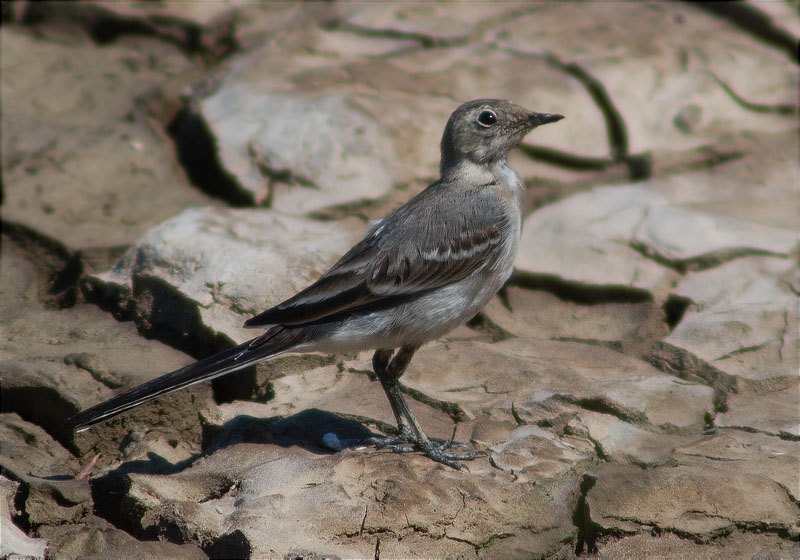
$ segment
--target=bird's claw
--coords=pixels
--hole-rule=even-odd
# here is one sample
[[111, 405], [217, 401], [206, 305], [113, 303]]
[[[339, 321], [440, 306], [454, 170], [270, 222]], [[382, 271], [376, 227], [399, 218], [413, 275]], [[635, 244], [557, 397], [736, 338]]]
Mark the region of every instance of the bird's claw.
[[[475, 450], [465, 444], [457, 442], [435, 440], [419, 442], [409, 434], [401, 436], [375, 436], [361, 440], [360, 445], [374, 446], [379, 449], [389, 449], [395, 453], [408, 453], [416, 451], [420, 451], [432, 460], [460, 471], [465, 466], [459, 461], [470, 461], [487, 455], [485, 451]], [[462, 452], [451, 452], [455, 448], [464, 448]]]

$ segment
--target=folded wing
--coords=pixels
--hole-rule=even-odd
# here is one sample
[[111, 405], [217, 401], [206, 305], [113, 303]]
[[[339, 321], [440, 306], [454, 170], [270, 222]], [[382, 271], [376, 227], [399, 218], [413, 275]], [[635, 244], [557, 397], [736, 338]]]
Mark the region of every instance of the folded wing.
[[321, 320], [336, 314], [371, 305], [384, 304], [460, 281], [482, 267], [491, 266], [495, 247], [502, 241], [504, 228], [509, 227], [502, 209], [489, 205], [477, 205], [481, 212], [468, 216], [449, 208], [440, 208], [431, 197], [419, 196], [413, 206], [427, 205], [423, 208], [403, 207], [379, 224], [316, 282], [293, 297], [247, 321], [245, 327], [266, 327], [274, 325], [297, 325]]

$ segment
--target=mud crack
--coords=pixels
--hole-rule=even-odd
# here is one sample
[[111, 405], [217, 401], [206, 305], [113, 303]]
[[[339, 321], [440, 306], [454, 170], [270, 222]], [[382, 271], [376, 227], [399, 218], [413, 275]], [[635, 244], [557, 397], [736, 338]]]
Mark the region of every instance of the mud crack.
[[507, 283], [509, 285], [532, 290], [541, 290], [551, 293], [562, 300], [585, 304], [620, 303], [641, 303], [654, 301], [653, 294], [642, 288], [638, 288], [627, 285], [590, 285], [576, 281], [566, 280], [556, 275], [533, 273], [519, 270], [515, 270]]
[[654, 248], [640, 241], [633, 240], [629, 242], [629, 247], [648, 259], [652, 260], [660, 265], [674, 270], [683, 276], [688, 272], [696, 272], [710, 269], [738, 259], [753, 256], [764, 256], [775, 257], [784, 259], [788, 258], [788, 254], [775, 252], [763, 249], [747, 247], [731, 247], [713, 251], [692, 257], [681, 259], [668, 257]]

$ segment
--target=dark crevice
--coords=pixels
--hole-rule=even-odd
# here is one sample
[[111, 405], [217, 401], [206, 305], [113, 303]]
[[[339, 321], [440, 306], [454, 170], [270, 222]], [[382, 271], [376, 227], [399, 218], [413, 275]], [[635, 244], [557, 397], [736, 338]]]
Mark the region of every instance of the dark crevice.
[[783, 440], [787, 441], [796, 442], [800, 442], [800, 435], [795, 434], [781, 430], [778, 433], [778, 437]]
[[604, 117], [610, 151], [610, 158], [597, 158], [577, 156], [548, 148], [521, 146], [522, 150], [531, 158], [569, 169], [587, 171], [600, 171], [621, 163], [627, 165], [629, 178], [633, 182], [651, 177], [653, 167], [652, 158], [649, 153], [637, 154], [630, 154], [627, 128], [622, 114], [616, 107], [610, 95], [602, 82], [577, 63], [566, 63], [550, 51], [528, 52], [509, 47], [496, 46], [499, 50], [513, 55], [543, 60], [574, 78], [583, 86]]
[[586, 70], [576, 63], [565, 63], [551, 52], [544, 52], [544, 58], [550, 65], [558, 68], [574, 78], [581, 83], [600, 110], [604, 117], [612, 159], [616, 161], [622, 161], [629, 153], [629, 147], [627, 129], [624, 119], [619, 111], [615, 106], [610, 95], [601, 81], [593, 76]]
[[657, 173], [661, 176], [678, 174], [698, 170], [706, 170], [725, 163], [741, 159], [747, 155], [747, 153], [739, 150], [723, 151], [719, 147], [711, 146], [703, 146], [683, 152], [690, 156], [684, 160], [666, 164], [662, 166]]
[[102, 5], [79, 2], [69, 3], [47, 2], [28, 2], [21, 20], [24, 25], [41, 25], [50, 21], [57, 24], [66, 19], [72, 27], [81, 27], [97, 45], [107, 45], [127, 35], [135, 35], [153, 38], [175, 46], [188, 55], [199, 54], [207, 64], [213, 64], [239, 50], [240, 46], [236, 37], [235, 20], [234, 16], [219, 18], [215, 21], [203, 24], [174, 15], [142, 12], [141, 16], [131, 16], [120, 14]]
[[73, 415], [79, 411], [76, 406], [68, 401], [54, 389], [47, 387], [4, 387], [0, 394], [0, 412], [7, 413], [16, 413], [24, 420], [40, 426], [52, 437], [75, 456], [81, 455], [73, 442], [74, 434], [70, 426], [66, 424], [65, 419]]
[[575, 405], [590, 411], [613, 416], [625, 422], [632, 424], [647, 424], [647, 418], [643, 413], [627, 409], [602, 397], [594, 397], [578, 398], [571, 395], [561, 393], [553, 396], [552, 399]]
[[728, 393], [738, 393], [738, 381], [736, 377], [722, 371], [691, 353], [683, 349], [668, 343], [661, 341], [655, 344], [651, 352], [645, 359], [658, 370], [685, 380], [702, 383], [714, 389], [713, 403], [715, 412], [720, 413], [728, 411], [727, 400]]
[[714, 268], [737, 259], [752, 256], [766, 256], [787, 259], [788, 255], [784, 253], [780, 253], [767, 250], [747, 247], [732, 247], [713, 251], [692, 257], [682, 259], [670, 258], [660, 253], [655, 248], [638, 241], [630, 241], [629, 247], [648, 259], [652, 260], [660, 265], [674, 270], [683, 276], [688, 272], [702, 271]]
[[78, 281], [83, 272], [83, 263], [78, 253], [74, 253], [71, 257], [64, 265], [64, 266], [51, 277], [49, 284], [49, 292], [53, 297], [55, 302], [59, 308], [67, 308], [72, 307], [77, 303], [78, 295]]
[[328, 31], [338, 31], [351, 33], [362, 37], [383, 38], [398, 40], [413, 41], [417, 43], [423, 48], [427, 49], [452, 47], [464, 45], [468, 42], [469, 36], [445, 37], [437, 37], [421, 33], [385, 28], [373, 28], [357, 24], [341, 19], [332, 19], [322, 23], [322, 28]]
[[436, 399], [418, 390], [409, 387], [398, 382], [398, 384], [402, 392], [419, 402], [427, 405], [448, 415], [454, 423], [465, 422], [468, 418], [465, 412], [458, 404]]
[[800, 64], [800, 55], [798, 51], [799, 42], [798, 37], [774, 25], [770, 16], [753, 3], [739, 2], [704, 2], [686, 2], [689, 4], [719, 17], [726, 19], [762, 41], [785, 52], [789, 59]]
[[[776, 523], [765, 521], [737, 521], [722, 515], [717, 515], [701, 510], [688, 510], [684, 513], [728, 522], [729, 526], [724, 526], [704, 532], [697, 532], [667, 525], [661, 527], [654, 522], [628, 516], [618, 515], [608, 515], [607, 518], [650, 528], [650, 532], [655, 535], [660, 535], [664, 533], [669, 533], [686, 540], [699, 544], [707, 544], [729, 536], [734, 528], [741, 532], [764, 533], [776, 534], [783, 539], [790, 539], [792, 535], [788, 524]], [[603, 530], [608, 533], [608, 528]]]
[[45, 278], [45, 285], [38, 295], [40, 302], [47, 308], [53, 307], [61, 309], [74, 306], [78, 300], [78, 285], [79, 279], [83, 272], [83, 261], [79, 252], [70, 250], [62, 243], [24, 225], [6, 221], [1, 221], [0, 225], [3, 235], [25, 253], [28, 260], [33, 263], [38, 273]]
[[[146, 21], [139, 18], [121, 16], [108, 12], [106, 13], [98, 13], [92, 18], [88, 26], [88, 32], [93, 41], [99, 45], [105, 45], [113, 42], [122, 36], [129, 35], [138, 35], [154, 37], [158, 37], [159, 33], [157, 29]], [[186, 48], [190, 53], [197, 50], [196, 40], [197, 30], [192, 30], [187, 33], [187, 41]]]
[[13, 501], [15, 511], [12, 516], [12, 521], [24, 532], [30, 536], [32, 528], [31, 529], [30, 517], [26, 509], [25, 505], [30, 494], [30, 485], [18, 479], [11, 473], [5, 469], [0, 467], [0, 475], [13, 480], [20, 482], [20, 483], [14, 496]]
[[238, 529], [219, 537], [210, 545], [203, 549], [210, 559], [250, 558], [252, 554], [252, 547], [248, 539], [243, 532]]
[[513, 311], [511, 305], [508, 293], [507, 286], [505, 285], [498, 291], [497, 296], [500, 302], [505, 309], [509, 311]]
[[647, 290], [624, 285], [601, 285], [594, 286], [575, 281], [569, 281], [554, 275], [546, 274], [538, 274], [515, 270], [507, 284], [527, 289], [542, 290], [553, 294], [561, 300], [585, 304], [624, 303], [641, 303], [653, 301], [653, 295]]
[[[139, 540], [148, 541], [166, 541], [178, 544], [192, 544], [203, 546], [203, 542], [197, 543], [198, 537], [186, 526], [171, 516], [159, 515], [156, 521], [147, 515], [155, 513], [132, 492], [132, 483], [131, 474], [168, 475], [178, 473], [194, 464], [201, 455], [195, 455], [179, 463], [171, 464], [163, 460], [155, 460], [159, 457], [153, 453], [148, 453], [148, 460], [129, 461], [110, 471], [89, 480], [95, 515], [104, 519], [117, 528]], [[204, 497], [199, 499], [198, 503], [224, 496], [237, 488], [237, 483], [225, 477], [219, 477]], [[148, 527], [143, 526], [143, 519], [147, 519]]]
[[520, 150], [533, 160], [545, 163], [566, 169], [578, 171], [603, 171], [618, 164], [618, 162], [608, 158], [582, 156], [549, 147], [536, 146], [522, 143], [518, 147]]
[[692, 300], [686, 297], [674, 294], [669, 294], [666, 299], [662, 307], [666, 317], [666, 322], [671, 332], [680, 323], [689, 307], [693, 304]]
[[722, 430], [736, 430], [748, 433], [759, 434], [778, 438], [785, 441], [796, 442], [800, 441], [800, 435], [795, 434], [781, 430], [774, 432], [759, 429], [748, 426], [726, 425], [718, 428]]
[[492, 342], [498, 342], [516, 337], [514, 335], [495, 323], [484, 313], [480, 312], [465, 324], [472, 330], [488, 335], [491, 339]]
[[[147, 312], [147, 318], [141, 317], [137, 323], [140, 333], [147, 337], [156, 339], [187, 353], [200, 360], [236, 345], [226, 336], [198, 326], [204, 325], [195, 302], [186, 298], [166, 282], [157, 277], [134, 279], [134, 291], [132, 295], [134, 301], [147, 301], [149, 308]], [[211, 381], [215, 401], [219, 404], [248, 399], [258, 392], [255, 365], [238, 371], [235, 375], [222, 376]]]
[[755, 352], [764, 348], [772, 344], [773, 341], [768, 340], [760, 344], [742, 347], [723, 355], [713, 359], [712, 361], [721, 361], [729, 359], [734, 356], [742, 354], [751, 352]]
[[[224, 335], [203, 327], [204, 323], [200, 315], [196, 302], [186, 297], [165, 281], [156, 277], [135, 277], [131, 294], [122, 293], [112, 284], [105, 284], [87, 276], [81, 285], [86, 300], [111, 313], [120, 320], [132, 320], [136, 323], [139, 333], [147, 338], [158, 340], [199, 360], [235, 346], [234, 342]], [[236, 375], [223, 376], [211, 381], [215, 401], [219, 404], [240, 400], [247, 400], [259, 393], [255, 365], [238, 371]]]
[[738, 105], [747, 110], [758, 113], [786, 115], [794, 115], [797, 111], [797, 106], [790, 104], [767, 104], [753, 103], [746, 100], [735, 92], [729, 85], [724, 82], [714, 73], [710, 71], [703, 71], [712, 77], [715, 81]]
[[623, 351], [622, 341], [614, 340], [607, 340], [593, 339], [574, 337], [551, 337], [550, 340], [564, 342], [575, 342], [594, 346], [598, 346], [610, 349], [619, 352]]
[[143, 529], [139, 522], [146, 513], [146, 507], [128, 495], [131, 488], [130, 478], [119, 468], [101, 476], [90, 479], [90, 488], [94, 505], [94, 511], [96, 515], [104, 519], [117, 528], [128, 533], [139, 540], [156, 540], [157, 534], [153, 531], [148, 532]]
[[274, 201], [275, 191], [275, 184], [281, 184], [310, 188], [316, 190], [323, 190], [313, 180], [295, 173], [289, 168], [279, 168], [274, 166], [270, 160], [269, 156], [261, 151], [252, 141], [248, 143], [247, 151], [251, 162], [258, 170], [262, 178], [264, 178], [267, 186], [267, 195], [261, 206], [271, 208]]
[[222, 200], [235, 207], [249, 207], [255, 204], [254, 196], [243, 188], [234, 176], [227, 171], [220, 160], [216, 140], [206, 122], [200, 114], [192, 109], [192, 104], [188, 103], [167, 126], [167, 131], [175, 143], [178, 158], [192, 183], [208, 195]]

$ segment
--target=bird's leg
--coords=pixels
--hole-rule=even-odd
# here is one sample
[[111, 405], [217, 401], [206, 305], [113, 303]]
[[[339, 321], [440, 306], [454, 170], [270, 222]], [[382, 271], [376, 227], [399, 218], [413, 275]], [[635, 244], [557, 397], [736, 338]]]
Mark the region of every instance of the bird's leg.
[[[373, 369], [388, 397], [392, 386], [396, 387], [396, 379], [391, 382], [389, 373], [387, 371], [390, 365], [391, 359], [394, 353], [394, 349], [379, 349], [374, 353], [372, 361]], [[406, 441], [413, 441], [413, 433], [406, 423], [401, 410], [397, 405], [397, 401], [389, 397], [389, 401], [396, 419], [398, 429], [402, 437]]]
[[399, 388], [398, 381], [406, 369], [418, 346], [402, 346], [393, 359], [389, 360], [393, 352], [392, 350], [378, 350], [373, 357], [373, 364], [374, 370], [387, 396], [398, 424], [398, 429], [406, 441], [411, 441], [418, 443], [427, 442], [428, 438], [421, 429], [410, 410]]
[[[406, 369], [411, 359], [419, 346], [413, 345], [407, 345], [401, 347], [397, 354], [390, 360], [393, 350], [377, 350], [373, 357], [373, 364], [374, 370], [383, 387], [398, 423], [398, 428], [406, 440], [412, 442], [431, 459], [457, 469], [463, 466], [457, 460], [472, 460], [484, 454], [473, 451], [460, 454], [448, 453], [444, 450], [449, 449], [450, 443], [432, 442], [426, 435], [416, 420], [400, 390], [398, 381]], [[404, 451], [392, 442], [383, 444], [384, 447], [391, 447], [397, 451]]]

